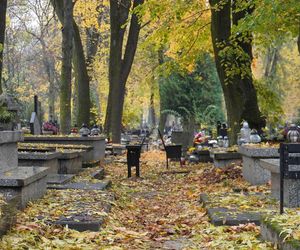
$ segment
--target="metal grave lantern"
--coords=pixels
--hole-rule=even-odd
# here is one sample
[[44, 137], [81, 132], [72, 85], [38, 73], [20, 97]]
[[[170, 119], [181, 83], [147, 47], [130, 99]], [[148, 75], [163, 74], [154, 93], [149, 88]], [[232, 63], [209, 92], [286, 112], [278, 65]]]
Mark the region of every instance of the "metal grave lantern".
[[90, 134], [90, 130], [88, 128], [86, 124], [83, 124], [79, 132], [80, 135], [84, 137], [86, 137]]
[[140, 145], [128, 145], [126, 146], [127, 152], [127, 162], [128, 174], [128, 178], [132, 177], [131, 176], [131, 168], [134, 167], [136, 168], [136, 177], [140, 177], [140, 158], [142, 147], [144, 143], [146, 137], [145, 136]]
[[224, 136], [223, 143], [223, 147], [228, 148], [229, 146], [229, 141], [228, 136]]
[[261, 138], [258, 134], [257, 130], [255, 129], [254, 128], [251, 132], [250, 137], [250, 143], [259, 143], [261, 142]]
[[287, 180], [296, 180], [300, 179], [300, 144], [298, 143], [282, 143], [281, 142], [279, 151], [280, 153], [280, 214], [284, 213], [283, 212], [284, 200], [284, 181]]
[[131, 176], [131, 169], [132, 167], [136, 167], [136, 177], [140, 177], [140, 158], [141, 150], [142, 146], [140, 145], [128, 145], [126, 146], [127, 152], [127, 160], [128, 174], [128, 178], [132, 177]]
[[224, 145], [224, 141], [222, 136], [218, 136], [220, 137], [217, 137], [218, 145], [219, 147], [223, 147]]
[[296, 125], [295, 124], [291, 124], [290, 128], [287, 135], [287, 138], [289, 142], [294, 143], [298, 142], [300, 137], [300, 134]]
[[182, 163], [181, 159], [182, 155], [182, 145], [180, 144], [170, 145], [166, 145], [164, 141], [163, 137], [159, 129], [158, 128], [158, 132], [160, 136], [162, 143], [166, 152], [166, 166], [168, 170], [169, 164], [169, 159], [174, 159], [179, 161], [182, 168]]
[[91, 136], [96, 136], [100, 135], [101, 132], [100, 131], [99, 127], [96, 125], [95, 124], [91, 130], [91, 134], [90, 132]]

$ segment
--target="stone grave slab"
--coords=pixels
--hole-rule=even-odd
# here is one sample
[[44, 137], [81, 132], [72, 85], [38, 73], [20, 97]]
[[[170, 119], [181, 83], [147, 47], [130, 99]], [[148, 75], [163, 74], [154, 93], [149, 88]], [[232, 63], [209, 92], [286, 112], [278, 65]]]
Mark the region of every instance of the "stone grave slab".
[[253, 185], [259, 185], [267, 183], [271, 178], [271, 176], [270, 171], [261, 167], [260, 164], [260, 159], [273, 158], [279, 158], [278, 148], [263, 148], [246, 145], [242, 145], [238, 147], [238, 152], [242, 155], [243, 163], [243, 170], [242, 168], [244, 180], [245, 179], [246, 180]]
[[5, 196], [20, 196], [20, 207], [25, 207], [28, 201], [31, 201], [42, 197], [46, 191], [46, 177], [49, 172], [48, 168], [29, 167], [18, 167], [18, 155], [17, 142], [23, 140], [23, 135], [21, 131], [0, 131], [0, 192]]
[[256, 212], [241, 212], [236, 210], [224, 208], [208, 208], [207, 211], [209, 217], [212, 224], [216, 226], [224, 226], [222, 225], [235, 226], [241, 224], [251, 223], [255, 223], [256, 225], [260, 225], [261, 215], [260, 213]]
[[61, 219], [54, 222], [53, 224], [57, 225], [68, 226], [68, 228], [79, 231], [79, 232], [88, 231], [94, 231], [96, 232], [100, 230], [102, 223], [103, 225], [104, 219], [102, 218], [98, 218], [98, 219], [88, 216], [82, 216], [78, 215], [80, 216], [74, 216], [70, 218], [61, 218]]
[[[261, 160], [260, 161], [260, 165], [271, 173], [271, 193], [273, 197], [279, 200], [280, 194], [280, 159], [263, 159]], [[300, 180], [286, 179], [284, 181], [284, 205], [287, 207], [300, 207]]]
[[0, 174], [0, 193], [5, 194], [20, 195], [21, 199], [21, 206], [22, 208], [26, 206], [27, 202], [38, 199], [42, 197], [46, 191], [46, 178], [49, 172], [48, 168], [38, 167], [22, 167], [20, 168], [16, 168], [6, 172]]
[[[200, 201], [207, 210], [207, 213], [210, 219], [210, 221], [213, 225], [218, 226], [226, 225], [231, 226], [242, 224], [251, 223], [255, 223], [256, 225], [260, 225], [262, 216], [265, 212], [261, 211], [259, 208], [255, 209], [249, 207], [249, 209], [240, 209], [240, 207], [233, 204], [233, 205], [222, 206], [221, 204], [215, 203], [213, 199], [210, 199], [209, 195], [205, 194], [200, 194]], [[265, 196], [261, 194], [257, 193], [248, 195], [253, 195], [264, 198]], [[224, 193], [222, 197], [227, 197], [231, 195], [230, 193]], [[273, 209], [270, 205], [269, 210]], [[215, 194], [211, 194], [212, 196]]]
[[82, 156], [82, 152], [81, 151], [71, 150], [63, 150], [58, 158], [59, 164], [58, 174], [76, 174], [83, 170], [82, 166], [83, 164]]
[[57, 152], [44, 152], [46, 153], [40, 152], [26, 152], [22, 151], [24, 152], [18, 152], [18, 162], [20, 167], [26, 166], [25, 167], [31, 166], [40, 167], [45, 167], [49, 168], [49, 172], [55, 174], [53, 173], [58, 173], [59, 167], [58, 157], [60, 157], [61, 153]]
[[96, 171], [91, 174], [91, 177], [95, 179], [102, 180], [104, 177], [105, 173], [104, 168], [102, 168]]
[[197, 150], [196, 154], [198, 155], [199, 161], [200, 162], [204, 162], [204, 163], [208, 162], [212, 162], [212, 158], [211, 158], [209, 150]]
[[[111, 194], [106, 194], [103, 200], [99, 200], [96, 196], [96, 198], [89, 201], [79, 201], [71, 202], [69, 209], [64, 209], [64, 214], [57, 218], [45, 218], [41, 216], [37, 219], [45, 220], [47, 224], [52, 224], [57, 225], [68, 226], [68, 228], [76, 230], [81, 232], [89, 230], [90, 231], [99, 231], [101, 227], [104, 222], [106, 215], [110, 212], [112, 207], [112, 203], [114, 200], [114, 196]], [[97, 207], [96, 213], [91, 211], [90, 207], [95, 207], [95, 203]]]
[[66, 174], [49, 174], [47, 178], [47, 184], [50, 185], [55, 185], [66, 184], [66, 183], [71, 181], [75, 176], [76, 175]]
[[104, 159], [105, 153], [105, 144], [106, 144], [104, 136], [86, 136], [88, 137], [70, 136], [26, 136], [28, 137], [24, 138], [25, 142], [32, 143], [54, 144], [73, 145], [83, 145], [91, 147], [83, 154], [83, 162], [87, 164], [91, 163], [92, 162], [98, 162]]
[[111, 185], [111, 181], [109, 180], [104, 180], [104, 181], [97, 183], [79, 182], [71, 183], [60, 185], [54, 185], [48, 186], [48, 188], [53, 189], [61, 189], [59, 190], [67, 189], [71, 189], [90, 190], [104, 190], [110, 187]]
[[241, 161], [242, 157], [238, 152], [221, 151], [211, 150], [210, 152], [210, 156], [213, 160], [214, 164], [215, 167], [222, 168], [227, 166], [233, 163], [238, 163]]

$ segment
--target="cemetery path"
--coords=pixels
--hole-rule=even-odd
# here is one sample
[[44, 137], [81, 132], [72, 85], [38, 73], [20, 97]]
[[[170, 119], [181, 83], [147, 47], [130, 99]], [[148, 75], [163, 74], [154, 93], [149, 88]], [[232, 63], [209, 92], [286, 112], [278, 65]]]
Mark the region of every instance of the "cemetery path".
[[[200, 193], [226, 192], [231, 191], [233, 187], [248, 188], [250, 187], [242, 180], [239, 167], [235, 167], [228, 171], [213, 168], [211, 164], [202, 164], [187, 166], [183, 169], [176, 163], [172, 163], [168, 173], [165, 167], [165, 153], [158, 151], [150, 151], [142, 155], [141, 178], [126, 178], [127, 168], [122, 157], [105, 167], [107, 178], [112, 180], [113, 184], [110, 193], [114, 193], [115, 199], [112, 210], [106, 217], [105, 224], [100, 232], [79, 232], [68, 229], [51, 226], [37, 218], [37, 212], [48, 211], [55, 215], [63, 213], [62, 209], [51, 207], [51, 202], [60, 197], [67, 199], [64, 204], [70, 200], [69, 196], [76, 197], [76, 200], [91, 199], [98, 194], [85, 192], [73, 195], [69, 192], [63, 196], [53, 197], [53, 193], [49, 192], [45, 198], [31, 206], [18, 216], [18, 225], [0, 241], [0, 249], [112, 249], [242, 249], [273, 249], [270, 243], [262, 242], [259, 238], [259, 227], [251, 224], [230, 227], [226, 226], [216, 227], [210, 224], [205, 210], [198, 201]], [[91, 209], [97, 209], [99, 203], [95, 203]], [[182, 170], [190, 173], [173, 173]]]

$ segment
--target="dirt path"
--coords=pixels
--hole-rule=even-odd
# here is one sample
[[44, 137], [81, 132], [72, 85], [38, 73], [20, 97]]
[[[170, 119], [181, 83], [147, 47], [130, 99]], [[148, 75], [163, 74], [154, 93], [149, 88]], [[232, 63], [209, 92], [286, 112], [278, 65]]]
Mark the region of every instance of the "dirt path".
[[[108, 221], [107, 228], [115, 232], [115, 235], [119, 233], [120, 238], [114, 242], [114, 247], [118, 246], [124, 249], [252, 249], [268, 249], [267, 245], [257, 239], [259, 228], [253, 225], [249, 225], [237, 227], [214, 227], [208, 221], [205, 210], [198, 201], [200, 193], [222, 192], [231, 191], [233, 187], [248, 187], [236, 172], [231, 173], [231, 180], [217, 170], [213, 172], [211, 164], [203, 164], [188, 166], [184, 169], [191, 172], [187, 174], [161, 174], [166, 171], [165, 166], [165, 156], [163, 152], [147, 152], [142, 157], [142, 179], [124, 179], [127, 167], [122, 164], [108, 166], [107, 170], [115, 184], [113, 189], [117, 196], [117, 205], [113, 210], [113, 220]], [[182, 171], [176, 163], [172, 163], [171, 171]]]

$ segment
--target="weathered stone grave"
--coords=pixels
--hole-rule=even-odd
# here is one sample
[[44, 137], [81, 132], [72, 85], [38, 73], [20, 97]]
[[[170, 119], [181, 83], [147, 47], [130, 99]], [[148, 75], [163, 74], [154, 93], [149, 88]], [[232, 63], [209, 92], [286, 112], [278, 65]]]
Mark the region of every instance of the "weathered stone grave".
[[49, 174], [47, 180], [47, 185], [61, 184], [65, 184], [72, 179], [73, 179], [74, 175], [82, 171], [82, 152], [73, 150], [61, 150], [57, 152], [53, 151], [47, 152], [30, 152], [22, 151], [18, 153], [19, 163], [20, 166], [28, 166], [45, 167], [49, 167]]
[[48, 172], [48, 168], [42, 167], [18, 167], [18, 159], [17, 142], [23, 140], [22, 132], [18, 131], [2, 131], [0, 134], [0, 193], [4, 194], [5, 196], [18, 195], [20, 196], [20, 206], [25, 207], [28, 201], [34, 200], [39, 198], [43, 196], [46, 191], [46, 179]]
[[214, 161], [213, 160], [210, 155], [210, 151], [208, 150], [202, 149], [204, 150], [198, 150], [194, 153], [198, 156], [199, 162], [203, 162], [205, 163], [210, 162]]
[[213, 160], [214, 164], [215, 167], [222, 168], [227, 166], [233, 163], [240, 163], [242, 158], [242, 157], [238, 152], [234, 152], [215, 150], [210, 150], [210, 156]]
[[23, 139], [28, 143], [51, 144], [72, 145], [77, 146], [84, 145], [89, 147], [85, 153], [83, 155], [83, 164], [85, 165], [89, 165], [92, 163], [99, 162], [104, 159], [105, 153], [105, 137], [101, 136], [88, 136], [84, 137], [74, 136], [75, 137], [67, 136], [27, 136]]
[[[260, 225], [261, 214], [259, 212], [249, 211], [240, 211], [236, 208], [229, 207], [223, 207], [220, 205], [214, 204], [214, 203], [207, 194], [200, 194], [200, 201], [207, 210], [207, 213], [210, 219], [210, 221], [213, 225], [218, 226], [227, 225], [231, 226], [248, 223], [254, 223], [258, 225]], [[228, 194], [223, 194], [226, 195]]]
[[61, 156], [61, 152], [31, 152], [21, 151], [23, 152], [18, 152], [18, 158], [19, 166], [28, 166], [45, 167], [49, 168], [49, 173], [54, 174], [58, 173], [59, 169], [59, 163], [57, 158]]
[[[68, 209], [64, 214], [57, 219], [52, 221], [48, 221], [49, 224], [53, 224], [57, 225], [68, 226], [68, 228], [82, 232], [83, 231], [95, 231], [95, 232], [99, 231], [103, 223], [104, 223], [105, 217], [111, 210], [112, 206], [111, 202], [115, 201], [114, 200], [114, 196], [110, 194], [103, 193], [103, 198], [98, 200], [98, 197], [93, 196], [94, 200], [81, 202], [76, 202], [71, 205], [73, 209], [72, 210]], [[97, 214], [92, 214], [89, 208], [96, 205], [97, 203], [98, 210]]]
[[83, 151], [73, 150], [62, 150], [61, 149], [60, 154], [58, 157], [59, 166], [58, 173], [61, 174], [77, 174], [81, 171], [83, 170], [82, 165], [83, 165], [82, 154], [83, 156]]
[[242, 156], [243, 162], [243, 169], [242, 167], [243, 175], [244, 179], [246, 180], [253, 185], [258, 185], [267, 183], [270, 180], [271, 176], [270, 171], [261, 167], [260, 164], [260, 160], [262, 159], [273, 158], [279, 158], [278, 148], [263, 148], [252, 146], [246, 145], [243, 145], [239, 146], [238, 151]]

